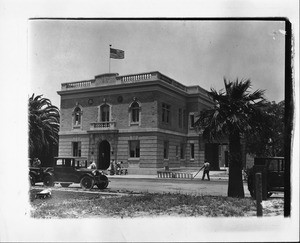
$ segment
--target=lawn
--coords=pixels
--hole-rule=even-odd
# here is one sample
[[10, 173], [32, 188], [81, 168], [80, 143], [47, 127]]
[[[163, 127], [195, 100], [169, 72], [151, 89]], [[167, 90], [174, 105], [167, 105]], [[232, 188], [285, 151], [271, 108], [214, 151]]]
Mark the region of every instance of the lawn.
[[[104, 194], [95, 193], [80, 191], [58, 190], [52, 191], [52, 198], [44, 199], [35, 199], [34, 195], [38, 190], [34, 189], [30, 191], [30, 200], [32, 207], [31, 217], [36, 218], [78, 218], [101, 217], [116, 217], [120, 218], [129, 217], [151, 217], [166, 216], [189, 217], [231, 217], [256, 216], [256, 206], [255, 201], [250, 198], [246, 198], [242, 199], [217, 196], [209, 196], [189, 195], [177, 193], [175, 194], [167, 193], [163, 194], [157, 193], [146, 193], [140, 194], [127, 192], [123, 193], [118, 193], [108, 192]], [[277, 200], [267, 200], [268, 207], [264, 211], [264, 215], [283, 215], [283, 199]]]

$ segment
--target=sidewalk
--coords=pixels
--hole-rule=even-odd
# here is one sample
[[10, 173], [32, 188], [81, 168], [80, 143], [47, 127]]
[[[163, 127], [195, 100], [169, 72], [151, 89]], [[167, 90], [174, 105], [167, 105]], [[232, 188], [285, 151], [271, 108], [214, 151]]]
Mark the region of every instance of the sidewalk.
[[[143, 175], [133, 174], [130, 174], [126, 175], [108, 175], [108, 178], [121, 178], [126, 179], [124, 178], [137, 179], [167, 179], [186, 180], [190, 180], [192, 179], [184, 178], [158, 178], [158, 175]], [[226, 171], [210, 171], [210, 178], [212, 181], [221, 180], [228, 180], [228, 175]], [[201, 171], [197, 174], [198, 171], [194, 170], [190, 171], [191, 170], [187, 171], [180, 170], [182, 171], [175, 171], [177, 172], [188, 173], [193, 175], [193, 179], [198, 179], [196, 180], [202, 179], [202, 177], [203, 171]], [[207, 180], [207, 176], [205, 179]], [[196, 178], [195, 176], [196, 174]]]

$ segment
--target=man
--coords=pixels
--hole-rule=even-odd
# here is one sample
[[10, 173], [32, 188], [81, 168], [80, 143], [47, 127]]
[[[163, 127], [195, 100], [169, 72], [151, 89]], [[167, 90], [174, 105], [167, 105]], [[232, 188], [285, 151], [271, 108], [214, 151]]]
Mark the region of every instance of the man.
[[89, 169], [97, 169], [97, 167], [94, 161], [90, 162], [90, 164], [88, 168]]
[[202, 180], [204, 180], [206, 174], [207, 176], [209, 181], [210, 181], [209, 172], [210, 163], [206, 160], [205, 161], [205, 162], [202, 168], [204, 168], [203, 173]]

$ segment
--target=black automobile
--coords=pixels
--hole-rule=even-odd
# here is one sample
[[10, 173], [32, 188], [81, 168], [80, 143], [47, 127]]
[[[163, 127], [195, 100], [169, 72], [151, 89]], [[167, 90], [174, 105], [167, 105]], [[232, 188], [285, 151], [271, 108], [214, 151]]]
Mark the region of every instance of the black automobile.
[[255, 173], [262, 173], [262, 185], [263, 199], [265, 199], [273, 194], [273, 192], [284, 192], [284, 179], [285, 163], [285, 159], [282, 157], [268, 157], [266, 158], [255, 158], [253, 167], [247, 171], [248, 180], [247, 181], [248, 185], [248, 189], [252, 197], [255, 198]]
[[44, 169], [40, 167], [29, 167], [29, 178], [31, 186], [33, 186], [37, 183], [39, 182], [43, 182], [44, 178]]
[[73, 183], [79, 183], [83, 189], [92, 189], [96, 185], [100, 189], [104, 189], [108, 187], [109, 181], [103, 171], [95, 169], [89, 169], [87, 166], [87, 161], [85, 158], [71, 157], [54, 157], [54, 163], [53, 168], [45, 173], [43, 181], [45, 186], [54, 186], [55, 183], [59, 183], [63, 187], [67, 187]]

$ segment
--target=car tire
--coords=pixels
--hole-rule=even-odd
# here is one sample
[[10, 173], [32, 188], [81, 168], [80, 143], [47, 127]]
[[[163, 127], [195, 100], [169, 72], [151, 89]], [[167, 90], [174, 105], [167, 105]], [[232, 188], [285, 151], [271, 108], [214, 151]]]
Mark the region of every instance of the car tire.
[[94, 185], [94, 181], [91, 177], [87, 176], [85, 176], [81, 179], [80, 184], [82, 188], [82, 189], [86, 189], [88, 190], [92, 189]]
[[107, 188], [107, 187], [109, 183], [108, 179], [105, 175], [101, 175], [100, 177], [101, 178], [99, 179], [104, 181], [102, 182], [97, 183], [97, 187], [100, 189], [104, 189]]
[[60, 183], [61, 186], [65, 188], [70, 186], [72, 184], [70, 183]]
[[47, 174], [44, 178], [43, 182], [45, 186], [52, 187], [54, 186], [54, 181], [52, 176], [48, 175]]

